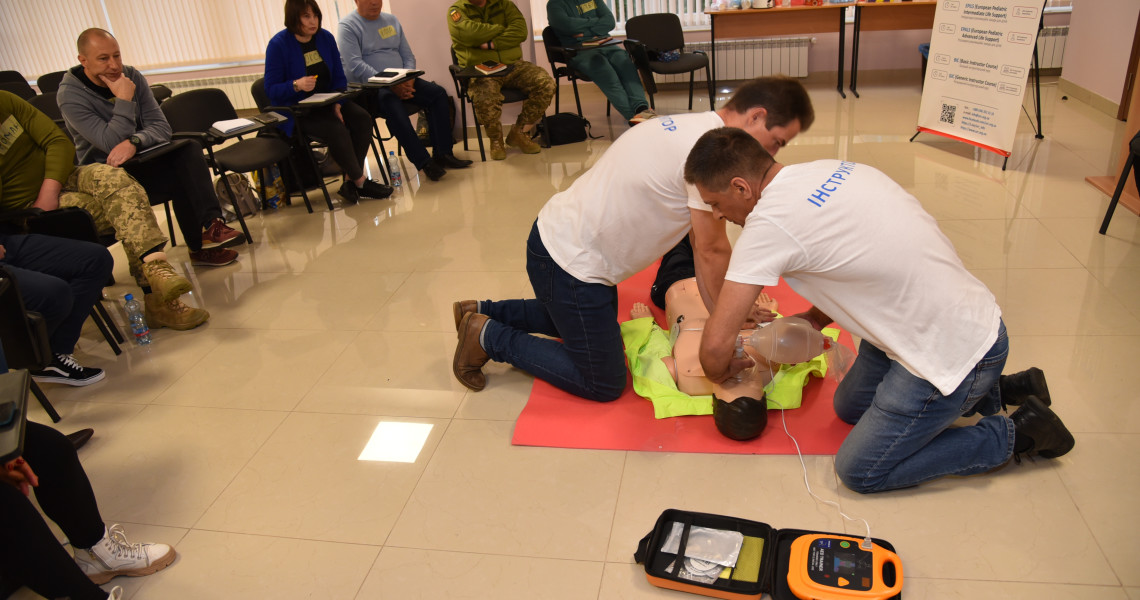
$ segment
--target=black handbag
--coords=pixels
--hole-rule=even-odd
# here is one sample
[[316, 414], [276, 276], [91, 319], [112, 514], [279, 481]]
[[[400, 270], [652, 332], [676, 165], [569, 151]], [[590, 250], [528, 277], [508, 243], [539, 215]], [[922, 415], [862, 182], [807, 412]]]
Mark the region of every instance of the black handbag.
[[573, 113], [563, 112], [548, 116], [544, 115], [537, 128], [537, 136], [541, 141], [541, 145], [548, 148], [552, 146], [562, 145], [580, 142], [590, 139], [596, 139], [602, 136], [593, 136], [589, 134], [590, 125], [589, 121]]

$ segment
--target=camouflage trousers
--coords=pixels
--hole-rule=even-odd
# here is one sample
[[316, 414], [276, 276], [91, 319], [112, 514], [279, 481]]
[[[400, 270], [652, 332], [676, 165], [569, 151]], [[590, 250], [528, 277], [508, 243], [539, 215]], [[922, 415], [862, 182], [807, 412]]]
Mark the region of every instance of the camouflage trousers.
[[537, 123], [545, 113], [554, 95], [555, 83], [550, 74], [544, 69], [530, 62], [520, 60], [513, 63], [514, 67], [508, 75], [501, 77], [482, 77], [472, 79], [468, 89], [468, 94], [471, 99], [474, 113], [481, 124], [500, 123], [502, 115], [502, 105], [504, 98], [501, 92], [502, 87], [517, 89], [528, 95], [516, 124], [524, 125]]
[[114, 234], [115, 238], [122, 242], [128, 259], [130, 272], [141, 286], [149, 285], [142, 271], [141, 257], [144, 252], [163, 246], [168, 241], [159, 228], [145, 191], [140, 184], [124, 170], [103, 164], [92, 164], [77, 167], [65, 183], [60, 198], [60, 207], [76, 206], [84, 209], [93, 216], [99, 235]]

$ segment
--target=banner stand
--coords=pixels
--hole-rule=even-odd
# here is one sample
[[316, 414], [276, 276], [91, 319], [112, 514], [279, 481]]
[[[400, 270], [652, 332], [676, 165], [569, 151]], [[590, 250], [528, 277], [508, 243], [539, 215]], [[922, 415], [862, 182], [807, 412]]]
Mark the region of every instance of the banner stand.
[[[1044, 25], [1044, 12], [1042, 12], [1039, 19], [1038, 31], [1033, 44], [1032, 58], [1034, 87], [1033, 95], [1036, 120], [1036, 128], [1031, 120], [1031, 126], [1034, 130], [1036, 139], [1044, 139], [1042, 121], [1039, 56], [1036, 42]], [[913, 142], [920, 133], [930, 133], [972, 145], [982, 149], [1003, 156], [1002, 171], [1006, 170], [1011, 152], [930, 128], [916, 125], [916, 132], [908, 141]]]

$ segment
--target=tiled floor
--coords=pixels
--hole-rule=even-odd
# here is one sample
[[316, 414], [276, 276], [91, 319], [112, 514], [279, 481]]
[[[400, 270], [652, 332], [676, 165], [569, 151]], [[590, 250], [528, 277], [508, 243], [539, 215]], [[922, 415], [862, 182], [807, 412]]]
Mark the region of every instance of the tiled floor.
[[[300, 205], [250, 219], [256, 240], [232, 267], [190, 269], [184, 245], [171, 251], [178, 267], [193, 274], [196, 302], [212, 311], [210, 324], [190, 332], [157, 331], [154, 344], [115, 357], [91, 329], [80, 343], [79, 360], [108, 370], [107, 381], [87, 388], [46, 390], [65, 417], [61, 430], [93, 426], [97, 435], [81, 453], [107, 522], [124, 522], [132, 538], [175, 543], [181, 556], [173, 566], [151, 577], [116, 581], [131, 599], [359, 598], [594, 599], [683, 597], [649, 586], [631, 557], [638, 541], [665, 507], [738, 515], [784, 527], [859, 531], [805, 494], [796, 457], [674, 454], [511, 447], [511, 431], [532, 384], [528, 375], [493, 364], [485, 392], [469, 393], [449, 374], [454, 335], [450, 304], [454, 299], [529, 295], [522, 248], [530, 223], [549, 195], [570, 185], [627, 128], [616, 115], [607, 123], [599, 95], [587, 84], [587, 116], [602, 139], [481, 164], [434, 183], [411, 177], [402, 198], [307, 214]], [[904, 184], [938, 220], [968, 266], [999, 298], [1011, 337], [1010, 369], [1039, 365], [1047, 371], [1056, 409], [1077, 436], [1076, 450], [1059, 460], [1028, 462], [992, 476], [940, 481], [912, 490], [860, 497], [837, 484], [830, 455], [806, 457], [813, 489], [871, 523], [874, 535], [893, 541], [905, 562], [907, 598], [1140, 598], [1140, 520], [1134, 507], [1140, 492], [1140, 414], [1135, 366], [1140, 356], [1140, 229], [1136, 215], [1119, 210], [1105, 238], [1095, 233], [1108, 200], [1082, 178], [1114, 171], [1125, 126], [1075, 100], [1061, 100], [1054, 83], [1044, 85], [1044, 140], [1035, 140], [1024, 115], [1008, 171], [993, 154], [926, 134], [909, 144], [920, 98], [915, 78], [863, 85], [861, 99], [842, 99], [826, 84], [811, 86], [817, 124], [778, 156], [783, 163], [835, 157], [873, 164]], [[432, 425], [422, 452], [412, 464], [356, 460], [381, 420]], [[670, 92], [657, 99], [662, 112], [685, 110], [685, 92]], [[119, 253], [118, 281], [130, 281]], [[131, 288], [120, 284], [108, 293], [119, 298]]]

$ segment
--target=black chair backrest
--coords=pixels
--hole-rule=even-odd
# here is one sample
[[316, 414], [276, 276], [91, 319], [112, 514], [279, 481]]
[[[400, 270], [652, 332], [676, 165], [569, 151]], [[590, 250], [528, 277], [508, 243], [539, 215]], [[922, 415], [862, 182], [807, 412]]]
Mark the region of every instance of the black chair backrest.
[[57, 102], [56, 92], [48, 92], [35, 96], [28, 100], [30, 104], [58, 123], [64, 121]]
[[5, 83], [22, 82], [27, 83], [27, 79], [17, 71], [13, 70], [4, 70], [0, 72], [0, 83]]
[[174, 132], [207, 132], [216, 121], [236, 119], [237, 115], [233, 105], [224, 91], [214, 88], [204, 88], [184, 92], [173, 96], [160, 106]]
[[169, 87], [162, 84], [153, 84], [149, 86], [153, 95], [158, 103], [161, 104], [166, 100], [173, 96], [173, 92]]
[[250, 89], [252, 95], [259, 110], [260, 111], [265, 111], [267, 107], [271, 105], [264, 84], [264, 78], [262, 77], [252, 83]]
[[653, 13], [632, 17], [626, 23], [626, 34], [629, 39], [636, 39], [652, 50], [660, 52], [681, 49], [684, 45], [684, 36], [679, 17], [671, 13]]
[[25, 81], [10, 81], [0, 82], [0, 90], [9, 92], [25, 100], [29, 100], [37, 95], [34, 89]]
[[542, 32], [543, 42], [547, 57], [553, 68], [555, 63], [568, 63], [568, 58], [567, 54], [561, 47], [561, 43], [553, 27], [547, 25]]
[[27, 311], [17, 287], [17, 283], [10, 272], [0, 265], [0, 339], [9, 368], [16, 369], [42, 369], [51, 363], [52, 358], [46, 325], [42, 317], [37, 313]]
[[57, 91], [61, 81], [67, 71], [58, 71], [56, 72], [46, 73], [37, 78], [37, 86], [39, 89], [41, 94], [53, 93]]

